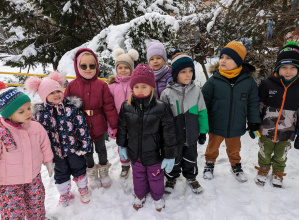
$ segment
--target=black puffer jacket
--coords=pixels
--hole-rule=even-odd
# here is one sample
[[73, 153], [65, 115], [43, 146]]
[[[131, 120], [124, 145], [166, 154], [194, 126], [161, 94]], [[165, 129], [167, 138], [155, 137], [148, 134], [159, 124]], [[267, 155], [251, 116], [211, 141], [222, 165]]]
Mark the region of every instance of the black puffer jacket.
[[128, 105], [126, 100], [122, 105], [119, 115], [117, 137], [116, 143], [120, 146], [126, 147], [129, 159], [134, 163], [140, 158], [143, 165], [148, 166], [158, 163], [164, 158], [172, 159], [176, 157], [177, 153], [175, 131], [172, 114], [170, 108], [163, 102], [154, 98], [150, 102], [150, 98], [138, 99], [133, 97], [132, 101], [132, 105]]

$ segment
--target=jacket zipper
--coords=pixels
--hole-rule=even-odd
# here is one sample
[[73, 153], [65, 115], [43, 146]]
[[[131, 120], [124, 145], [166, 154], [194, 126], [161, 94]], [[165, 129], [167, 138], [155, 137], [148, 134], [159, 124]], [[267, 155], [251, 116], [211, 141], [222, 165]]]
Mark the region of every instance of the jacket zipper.
[[231, 86], [231, 93], [230, 100], [229, 115], [228, 122], [227, 137], [229, 138], [230, 131], [231, 119], [232, 112], [231, 109], [232, 111], [233, 97], [233, 90], [234, 84], [229, 85]]
[[[185, 145], [188, 146], [187, 139], [188, 141], [187, 135], [188, 135], [186, 123], [187, 119], [186, 121], [186, 116], [185, 112], [184, 112], [183, 112], [184, 116], [185, 120], [184, 127], [185, 125], [185, 137], [186, 139], [185, 143], [186, 141]], [[184, 106], [185, 92], [186, 87], [184, 88], [183, 89], [183, 93], [182, 106], [182, 110], [184, 111]]]
[[142, 142], [143, 126], [143, 118], [144, 114], [142, 106], [142, 102], [144, 101], [141, 101], [141, 103], [139, 105], [141, 112], [140, 116], [141, 120], [140, 125], [141, 125], [139, 138], [138, 151], [138, 155], [140, 155], [140, 158], [142, 164], [142, 158], [141, 160], [142, 154]]

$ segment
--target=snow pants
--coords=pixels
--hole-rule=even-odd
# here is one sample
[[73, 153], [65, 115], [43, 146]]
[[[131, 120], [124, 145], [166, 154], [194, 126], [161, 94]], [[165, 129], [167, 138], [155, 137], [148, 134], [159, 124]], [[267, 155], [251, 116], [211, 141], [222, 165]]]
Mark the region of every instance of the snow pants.
[[45, 192], [40, 173], [31, 181], [33, 182], [25, 184], [9, 185], [1, 185], [0, 188], [1, 197], [0, 198], [0, 209], [1, 219], [4, 220], [24, 219], [31, 220], [43, 220], [45, 217], [45, 208], [44, 204], [45, 198]]
[[[105, 143], [105, 135], [103, 135], [95, 142], [94, 143], [94, 148], [97, 154], [98, 154], [99, 162], [100, 165], [106, 165], [108, 161], [107, 160], [107, 151]], [[85, 157], [88, 169], [89, 168], [93, 168], [95, 163], [94, 162], [93, 153], [93, 149], [92, 152], [89, 152], [85, 154]]]
[[219, 147], [223, 140], [225, 140], [226, 146], [226, 150], [231, 166], [234, 166], [241, 161], [240, 152], [241, 148], [241, 144], [240, 137], [226, 138], [210, 133], [209, 134], [209, 142], [207, 146], [205, 154], [205, 158], [206, 162], [215, 163], [216, 160], [219, 154]]
[[163, 196], [164, 192], [164, 172], [161, 168], [161, 166], [162, 162], [149, 166], [143, 166], [140, 159], [138, 159], [135, 163], [135, 164], [132, 163], [133, 182], [135, 195], [139, 198], [141, 198], [145, 196], [150, 192], [152, 197], [154, 200], [158, 200]]
[[181, 172], [186, 179], [190, 179], [194, 178], [198, 175], [197, 156], [198, 158], [197, 147], [197, 143], [194, 144], [189, 146], [183, 145], [178, 145], [178, 155], [175, 159], [175, 164], [172, 171], [168, 173], [165, 172], [165, 176], [169, 179], [177, 178], [179, 177]]
[[84, 174], [86, 174], [86, 161], [84, 157], [85, 156], [78, 156], [77, 154], [73, 153], [68, 153], [67, 156], [62, 159], [56, 155], [54, 155], [54, 157], [53, 161], [55, 164], [54, 170], [54, 174], [55, 184], [61, 184], [70, 180], [71, 175], [74, 177], [78, 177]]
[[287, 157], [287, 153], [291, 147], [291, 143], [286, 141], [283, 141], [275, 143], [273, 142], [268, 138], [262, 135], [259, 139], [259, 146], [260, 148], [258, 154], [258, 160], [259, 166], [264, 167], [270, 168], [272, 164], [272, 167], [273, 171], [284, 172], [284, 170], [286, 166]]

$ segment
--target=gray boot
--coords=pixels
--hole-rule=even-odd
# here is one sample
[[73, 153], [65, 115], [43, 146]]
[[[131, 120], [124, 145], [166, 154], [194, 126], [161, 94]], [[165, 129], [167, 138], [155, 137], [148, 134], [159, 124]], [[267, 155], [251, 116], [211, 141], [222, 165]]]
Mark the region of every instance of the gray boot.
[[96, 164], [95, 166], [91, 168], [87, 168], [86, 172], [88, 177], [88, 181], [90, 189], [94, 190], [96, 188], [100, 188], [101, 186], [102, 185], [98, 175], [98, 169]]
[[112, 182], [111, 178], [109, 176], [109, 169], [111, 165], [112, 164], [107, 161], [107, 164], [105, 165], [96, 165], [98, 166], [99, 174], [99, 178], [103, 187], [106, 188], [111, 186]]

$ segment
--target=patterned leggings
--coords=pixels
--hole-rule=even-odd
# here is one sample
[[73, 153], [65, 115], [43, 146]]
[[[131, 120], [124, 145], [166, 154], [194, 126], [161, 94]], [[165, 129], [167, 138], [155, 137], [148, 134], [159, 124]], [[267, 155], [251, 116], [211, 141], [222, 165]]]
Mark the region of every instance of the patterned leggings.
[[0, 185], [0, 192], [1, 193], [0, 200], [0, 212], [2, 220], [18, 219], [22, 219], [33, 220], [40, 220], [45, 218], [45, 208], [44, 204], [45, 196], [45, 191], [44, 186], [41, 179], [41, 175], [38, 174], [31, 183], [26, 184], [12, 185]]

